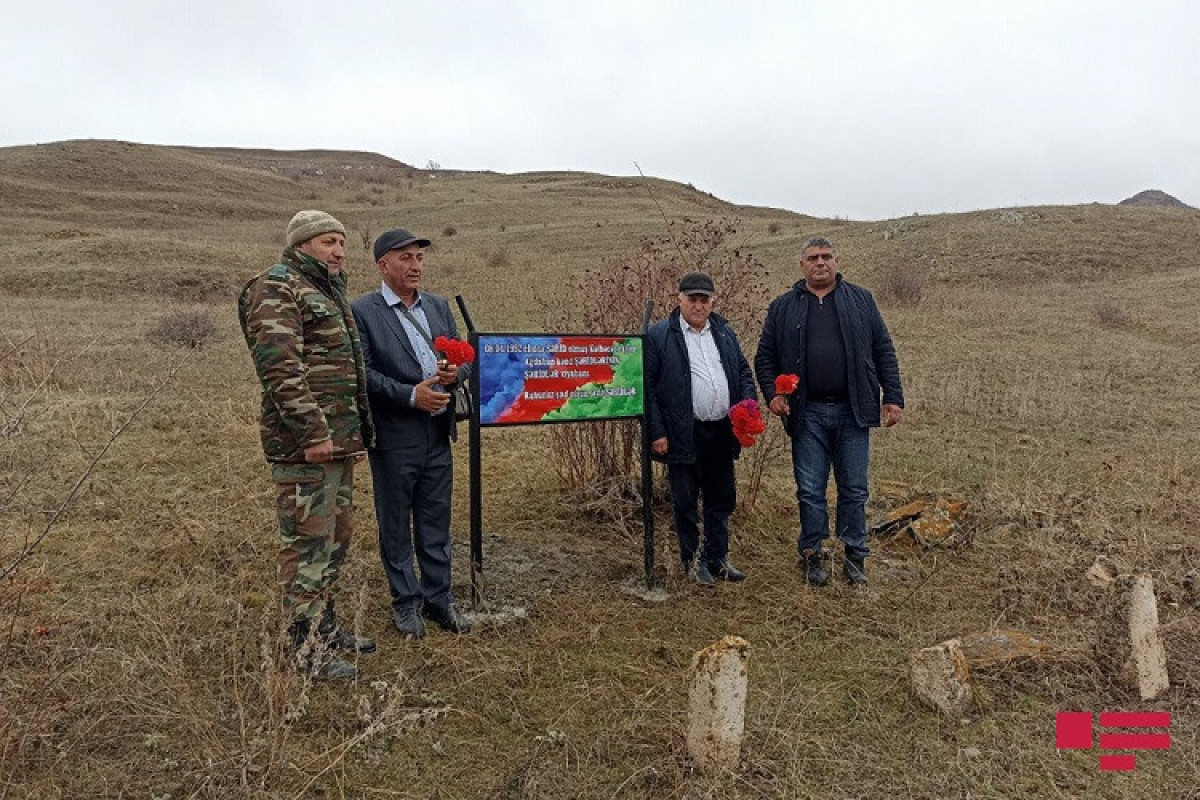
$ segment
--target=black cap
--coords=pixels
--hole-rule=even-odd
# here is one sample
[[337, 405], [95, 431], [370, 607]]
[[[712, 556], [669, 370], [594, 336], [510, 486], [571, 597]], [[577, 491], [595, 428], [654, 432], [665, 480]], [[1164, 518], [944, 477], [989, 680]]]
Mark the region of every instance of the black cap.
[[681, 279], [679, 285], [679, 292], [682, 294], [702, 294], [710, 296], [715, 295], [715, 287], [711, 277], [706, 274], [698, 272], [685, 274]]
[[374, 257], [377, 262], [386, 252], [413, 244], [417, 244], [424, 249], [431, 245], [431, 240], [419, 238], [407, 230], [401, 229], [393, 229], [382, 234], [376, 239], [373, 249]]

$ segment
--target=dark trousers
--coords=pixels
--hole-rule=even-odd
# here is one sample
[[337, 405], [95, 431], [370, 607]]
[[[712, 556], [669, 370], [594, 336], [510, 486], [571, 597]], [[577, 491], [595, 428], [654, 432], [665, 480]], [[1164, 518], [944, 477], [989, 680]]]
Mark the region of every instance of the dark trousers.
[[[395, 609], [428, 604], [444, 608], [451, 603], [451, 540], [450, 529], [453, 474], [450, 442], [443, 430], [431, 422], [402, 447], [369, 451], [375, 507], [379, 529], [379, 549]], [[419, 582], [414, 569], [414, 557], [420, 573]]]
[[701, 557], [707, 565], [724, 561], [728, 554], [729, 542], [728, 520], [736, 505], [736, 490], [732, 433], [729, 418], [714, 422], [694, 422], [695, 463], [689, 464], [668, 464], [668, 470], [673, 506], [675, 528], [684, 565], [690, 565], [696, 555], [700, 542], [698, 502], [702, 497], [703, 511], [704, 545]]

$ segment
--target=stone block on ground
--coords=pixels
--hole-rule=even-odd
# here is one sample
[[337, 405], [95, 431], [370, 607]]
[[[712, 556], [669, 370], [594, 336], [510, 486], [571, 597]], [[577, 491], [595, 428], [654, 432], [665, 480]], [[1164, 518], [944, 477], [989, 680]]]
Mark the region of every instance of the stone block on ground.
[[970, 670], [960, 640], [952, 639], [931, 647], [921, 649], [913, 654], [910, 660], [910, 678], [914, 692], [923, 701], [945, 715], [960, 717], [970, 711], [973, 700], [973, 693], [970, 684]]
[[966, 635], [959, 640], [969, 669], [973, 671], [1012, 663], [1018, 661], [1034, 658], [1043, 654], [1046, 649], [1045, 643], [1023, 632], [1012, 630], [996, 630], [985, 633]]
[[1154, 699], [1166, 691], [1170, 686], [1164, 647], [1159, 630], [1157, 606], [1153, 580], [1149, 574], [1136, 575], [1121, 575], [1116, 578], [1101, 613], [1096, 651], [1097, 661], [1106, 667], [1117, 679], [1138, 691], [1140, 697], [1145, 700]]
[[696, 654], [693, 661], [693, 673], [689, 693], [689, 718], [687, 736], [687, 748], [692, 761], [701, 772], [708, 773], [735, 770], [739, 762], [744, 731], [745, 704], [747, 693], [747, 665], [750, 646], [745, 640], [734, 636], [728, 636]]
[[944, 495], [936, 495], [925, 499], [921, 498], [912, 500], [891, 511], [869, 528], [870, 534], [906, 538], [922, 548], [931, 548], [950, 544], [958, 532], [966, 513], [967, 503], [960, 499]]
[[1089, 583], [1098, 588], [1110, 588], [1117, 577], [1118, 571], [1109, 559], [1102, 555], [1096, 558], [1085, 574], [1085, 576]]

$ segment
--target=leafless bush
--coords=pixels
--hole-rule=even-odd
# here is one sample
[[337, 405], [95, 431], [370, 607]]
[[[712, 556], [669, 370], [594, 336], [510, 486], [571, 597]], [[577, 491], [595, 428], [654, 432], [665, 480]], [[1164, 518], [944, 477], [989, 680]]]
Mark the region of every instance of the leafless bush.
[[507, 268], [511, 262], [509, 254], [506, 248], [502, 247], [481, 251], [481, 257], [486, 267], [493, 270]]
[[[686, 220], [669, 225], [667, 234], [643, 239], [633, 252], [606, 260], [598, 269], [588, 270], [567, 284], [566, 290], [575, 300], [568, 304], [545, 302], [552, 330], [583, 333], [615, 333], [639, 331], [646, 300], [654, 301], [654, 316], [661, 319], [675, 307], [679, 280], [686, 272], [701, 271], [711, 274], [717, 287], [717, 310], [743, 336], [760, 330], [768, 295], [763, 281], [764, 269], [758, 260], [730, 243], [737, 230], [736, 221]], [[551, 434], [554, 444], [551, 455], [559, 474], [570, 490], [584, 494], [583, 501], [616, 495], [638, 495], [639, 461], [638, 427], [624, 421], [555, 426]]]
[[781, 225], [777, 222], [773, 221], [767, 225], [767, 230], [770, 235], [778, 235], [781, 229]]
[[457, 234], [457, 229], [454, 225], [450, 225], [445, 227], [442, 231], [442, 235], [445, 237], [451, 237]]
[[917, 305], [925, 297], [926, 273], [924, 267], [910, 263], [893, 263], [884, 268], [877, 291], [880, 298], [890, 304], [908, 306]]
[[215, 339], [218, 331], [214, 314], [210, 308], [195, 308], [171, 312], [159, 317], [147, 332], [147, 337], [153, 341], [177, 345], [191, 349], [200, 349]]
[[1094, 311], [1096, 318], [1100, 324], [1106, 327], [1123, 327], [1127, 326], [1131, 323], [1131, 319], [1129, 315], [1123, 308], [1112, 301], [1102, 301], [1095, 306]]

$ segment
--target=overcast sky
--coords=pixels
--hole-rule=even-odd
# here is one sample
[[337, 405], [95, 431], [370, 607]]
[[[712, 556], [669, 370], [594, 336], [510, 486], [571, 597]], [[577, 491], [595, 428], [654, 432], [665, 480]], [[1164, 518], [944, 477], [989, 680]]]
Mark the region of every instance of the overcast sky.
[[272, 2], [253, 0], [4, 1], [0, 40], [0, 146], [87, 137], [167, 144], [369, 150], [423, 167], [431, 159], [445, 168], [510, 172], [571, 169], [618, 175], [647, 174], [685, 182], [730, 201], [861, 220], [1021, 205], [1113, 202], [1154, 187], [1200, 207], [1200, 3], [1183, 0], [1005, 0], [1001, 2], [825, 0], [703, 2], [529, 0]]

